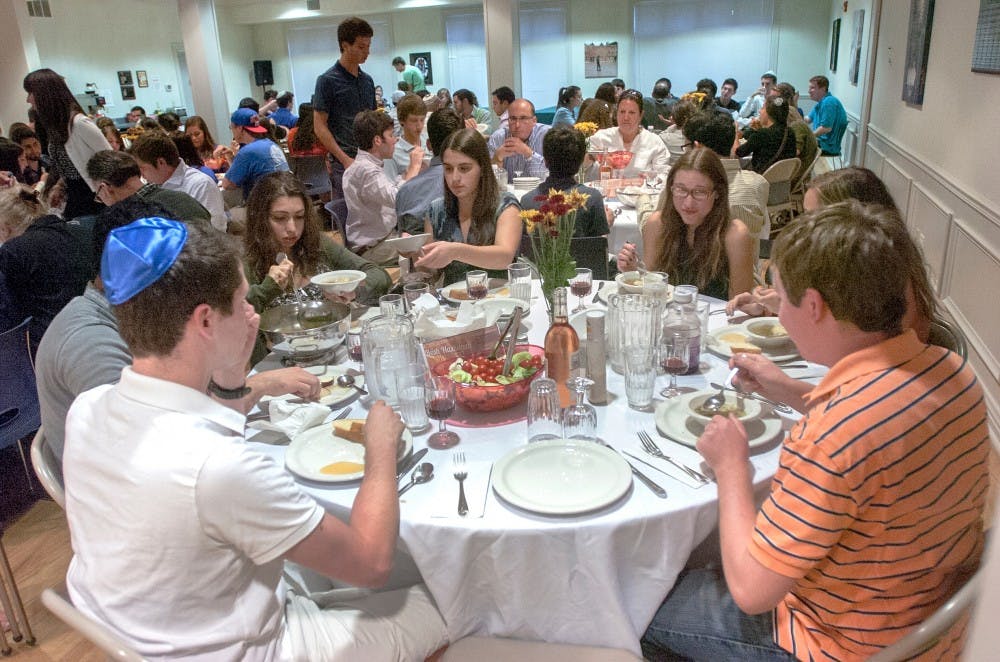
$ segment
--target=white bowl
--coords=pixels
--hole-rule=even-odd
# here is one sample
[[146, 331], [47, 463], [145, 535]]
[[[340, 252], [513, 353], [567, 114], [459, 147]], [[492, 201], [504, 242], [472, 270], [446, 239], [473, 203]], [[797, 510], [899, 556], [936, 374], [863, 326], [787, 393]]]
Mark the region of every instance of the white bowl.
[[[638, 271], [628, 271], [617, 275], [615, 279], [618, 285], [620, 292], [624, 293], [641, 294], [645, 293], [646, 285], [650, 283], [662, 282], [662, 277], [652, 273], [647, 273], [642, 277]], [[668, 288], [668, 292], [673, 291]]]
[[319, 274], [311, 278], [311, 283], [321, 288], [324, 292], [338, 294], [344, 294], [355, 291], [359, 283], [366, 279], [366, 273], [356, 270], [339, 270]]
[[421, 234], [403, 237], [399, 237], [386, 240], [384, 244], [392, 247], [400, 253], [412, 253], [417, 251], [424, 245], [433, 239], [433, 235], [429, 233], [423, 233]]
[[788, 342], [790, 338], [786, 330], [781, 326], [778, 317], [763, 317], [759, 318], [751, 318], [743, 323], [744, 330], [752, 343], [761, 347], [773, 347]]
[[[709, 389], [685, 395], [687, 410], [690, 416], [706, 424], [716, 415], [728, 416], [730, 412], [721, 411], [716, 414], [703, 413], [699, 411], [701, 404], [709, 397], [717, 394], [719, 390]], [[742, 413], [737, 414], [737, 419], [744, 422], [757, 418], [761, 412], [761, 404], [756, 400], [749, 397], [744, 397], [742, 403]], [[723, 407], [737, 408], [737, 394], [727, 390], [724, 394], [725, 400]]]

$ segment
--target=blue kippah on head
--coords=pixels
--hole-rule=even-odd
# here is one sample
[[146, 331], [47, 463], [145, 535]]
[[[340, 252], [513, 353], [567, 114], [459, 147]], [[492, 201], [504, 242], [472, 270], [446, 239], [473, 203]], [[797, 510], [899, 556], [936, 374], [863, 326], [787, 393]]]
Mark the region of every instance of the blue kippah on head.
[[111, 304], [117, 305], [127, 301], [163, 276], [175, 262], [187, 240], [188, 230], [183, 222], [156, 217], [140, 219], [111, 231], [107, 239], [101, 261], [101, 275], [106, 295]]

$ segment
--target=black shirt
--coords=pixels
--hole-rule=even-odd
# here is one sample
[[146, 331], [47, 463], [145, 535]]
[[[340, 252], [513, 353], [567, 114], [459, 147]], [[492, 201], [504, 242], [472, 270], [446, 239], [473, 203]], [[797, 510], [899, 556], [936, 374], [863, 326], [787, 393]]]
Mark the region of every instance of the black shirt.
[[741, 157], [752, 153], [751, 169], [761, 174], [777, 161], [795, 157], [797, 149], [794, 132], [785, 125], [775, 125], [759, 129], [746, 134], [746, 142], [737, 148], [736, 154]]
[[357, 77], [347, 71], [338, 60], [336, 64], [318, 77], [312, 102], [315, 110], [327, 113], [327, 126], [342, 150], [352, 158], [356, 157], [358, 147], [354, 135], [354, 119], [358, 112], [375, 109], [375, 87], [372, 77], [359, 69]]

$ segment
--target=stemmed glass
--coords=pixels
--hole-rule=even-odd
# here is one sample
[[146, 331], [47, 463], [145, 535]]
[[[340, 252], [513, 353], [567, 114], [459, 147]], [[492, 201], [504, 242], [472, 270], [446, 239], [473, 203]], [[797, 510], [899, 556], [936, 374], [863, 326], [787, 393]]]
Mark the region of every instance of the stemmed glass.
[[571, 391], [575, 393], [575, 403], [567, 407], [563, 414], [563, 436], [568, 439], [579, 439], [597, 442], [596, 428], [597, 424], [597, 416], [594, 407], [584, 402], [584, 397], [587, 391], [594, 382], [587, 378], [578, 376], [567, 380], [567, 385]]
[[439, 421], [439, 429], [428, 437], [428, 447], [435, 449], [447, 449], [459, 443], [459, 436], [454, 432], [446, 429], [445, 421], [453, 412], [456, 406], [455, 395], [455, 382], [447, 376], [431, 376], [425, 390], [425, 401], [428, 417]]
[[689, 340], [687, 334], [666, 331], [660, 345], [660, 365], [670, 376], [669, 386], [661, 391], [660, 395], [665, 398], [672, 398], [683, 393], [677, 386], [677, 375], [686, 373], [689, 367]]
[[347, 346], [349, 358], [358, 364], [359, 369], [363, 369], [363, 357], [361, 337], [361, 333], [349, 333], [347, 337]]
[[574, 276], [570, 283], [572, 293], [578, 297], [578, 305], [572, 312], [576, 313], [585, 310], [585, 306], [582, 299], [591, 293], [592, 287], [592, 271], [588, 268], [577, 268]]
[[488, 287], [487, 272], [481, 270], [467, 271], [466, 278], [466, 284], [469, 297], [474, 300], [478, 300], [486, 298], [488, 294]]

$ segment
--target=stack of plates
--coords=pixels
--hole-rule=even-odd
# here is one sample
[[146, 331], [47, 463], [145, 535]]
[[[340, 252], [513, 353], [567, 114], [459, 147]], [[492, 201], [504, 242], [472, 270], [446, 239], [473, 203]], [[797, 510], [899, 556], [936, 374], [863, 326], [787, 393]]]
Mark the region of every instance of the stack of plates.
[[516, 191], [520, 191], [527, 192], [537, 187], [541, 182], [541, 178], [530, 176], [513, 177], [513, 186]]

